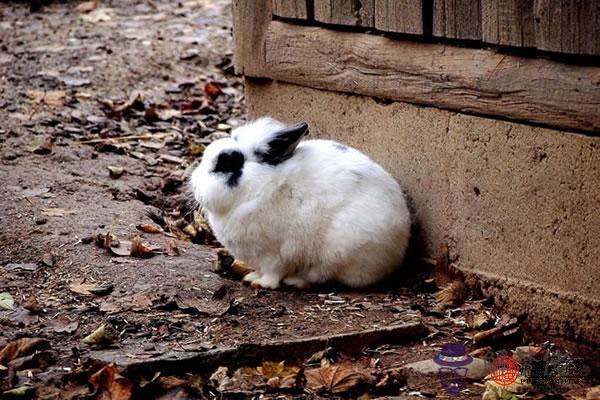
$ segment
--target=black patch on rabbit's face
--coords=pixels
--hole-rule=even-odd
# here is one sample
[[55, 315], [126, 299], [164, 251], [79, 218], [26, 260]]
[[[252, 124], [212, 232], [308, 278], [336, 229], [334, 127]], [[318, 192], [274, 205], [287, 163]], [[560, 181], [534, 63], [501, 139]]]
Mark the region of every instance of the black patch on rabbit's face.
[[240, 151], [234, 150], [226, 150], [219, 154], [214, 168], [212, 172], [217, 173], [222, 173], [228, 175], [226, 183], [229, 187], [236, 187], [242, 174], [242, 169], [244, 165], [245, 159], [244, 155]]

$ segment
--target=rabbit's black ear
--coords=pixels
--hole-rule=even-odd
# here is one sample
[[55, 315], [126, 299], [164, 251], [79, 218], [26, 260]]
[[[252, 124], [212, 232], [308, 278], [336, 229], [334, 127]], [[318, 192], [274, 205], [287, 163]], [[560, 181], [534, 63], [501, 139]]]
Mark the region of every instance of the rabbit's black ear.
[[302, 122], [283, 129], [274, 133], [268, 140], [266, 148], [259, 151], [257, 151], [257, 155], [262, 162], [272, 165], [276, 165], [290, 158], [303, 137], [307, 135], [309, 131], [309, 127], [306, 122]]

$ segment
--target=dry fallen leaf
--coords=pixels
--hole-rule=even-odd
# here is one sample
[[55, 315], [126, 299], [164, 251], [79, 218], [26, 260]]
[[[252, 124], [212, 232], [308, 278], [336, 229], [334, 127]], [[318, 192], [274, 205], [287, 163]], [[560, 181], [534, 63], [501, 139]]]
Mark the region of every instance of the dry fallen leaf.
[[102, 248], [109, 249], [112, 247], [116, 247], [120, 245], [120, 241], [115, 235], [110, 232], [105, 233], [101, 233], [95, 234], [91, 237], [96, 244], [96, 245]]
[[2, 292], [1, 294], [0, 292], [0, 309], [13, 310], [14, 310], [14, 299], [12, 295], [10, 293], [6, 292]]
[[244, 276], [253, 271], [253, 269], [243, 262], [234, 258], [226, 249], [218, 249], [215, 259], [213, 263], [213, 269], [215, 272], [227, 275], [231, 275], [239, 279], [243, 278]]
[[515, 382], [507, 386], [501, 385], [490, 379], [485, 382], [485, 391], [482, 396], [482, 400], [517, 400], [531, 397], [526, 394], [534, 388], [528, 383], [527, 383], [525, 378], [518, 376]]
[[83, 295], [91, 295], [93, 294], [89, 291], [92, 289], [96, 287], [98, 285], [91, 283], [73, 283], [69, 285], [69, 288], [72, 292]]
[[455, 306], [463, 302], [468, 296], [468, 290], [466, 286], [462, 280], [456, 280], [443, 288], [443, 289], [435, 293], [436, 298], [439, 300], [441, 305], [446, 306]]
[[176, 387], [178, 387], [183, 386], [186, 382], [185, 380], [174, 376], [159, 376], [156, 380], [161, 388], [161, 389], [166, 390], [170, 390]]
[[107, 168], [109, 171], [109, 176], [114, 179], [118, 179], [119, 178], [124, 174], [125, 170], [126, 169], [120, 166], [108, 166]]
[[96, 9], [98, 2], [98, 0], [92, 0], [88, 1], [85, 1], [77, 5], [74, 9], [76, 12], [83, 13], [88, 13]]
[[36, 392], [36, 388], [32, 386], [21, 386], [19, 387], [2, 392], [2, 398], [11, 399], [26, 399], [33, 398]]
[[350, 367], [338, 365], [305, 370], [306, 383], [306, 387], [312, 391], [321, 392], [325, 391], [335, 393], [340, 393], [350, 391], [357, 388], [363, 384], [372, 382], [373, 378], [368, 374]]
[[220, 86], [217, 82], [211, 81], [205, 83], [204, 88], [204, 93], [206, 97], [210, 100], [213, 100], [221, 94], [221, 90]]
[[46, 339], [38, 338], [21, 338], [6, 345], [0, 352], [0, 364], [5, 364], [17, 358], [25, 356], [32, 353], [37, 350], [44, 349], [49, 347], [49, 343]]
[[78, 321], [71, 321], [64, 317], [48, 321], [48, 327], [52, 329], [53, 332], [60, 333], [72, 333], [76, 331], [79, 325]]
[[109, 330], [105, 324], [103, 324], [95, 330], [89, 335], [82, 339], [82, 343], [89, 345], [93, 345], [108, 344], [114, 341], [113, 335], [109, 331]]
[[43, 103], [51, 106], [55, 106], [59, 107], [64, 105], [66, 98], [66, 91], [56, 90], [47, 91], [39, 90], [27, 90], [27, 95], [33, 103], [39, 104]]
[[28, 148], [32, 153], [40, 155], [44, 155], [51, 154], [53, 149], [53, 144], [50, 138], [46, 138], [46, 139], [32, 143]]
[[180, 254], [179, 248], [178, 248], [176, 240], [172, 239], [171, 239], [167, 241], [165, 248], [165, 253], [170, 256], [179, 256]]
[[49, 267], [51, 267], [55, 265], [56, 259], [53, 253], [44, 253], [41, 260], [43, 264]]
[[143, 232], [148, 233], [159, 233], [163, 232], [163, 229], [159, 225], [150, 223], [144, 223], [136, 226], [137, 229]]
[[179, 308], [183, 310], [193, 310], [200, 313], [215, 316], [220, 316], [225, 314], [231, 307], [231, 295], [225, 286], [220, 288], [226, 290], [216, 290], [211, 299], [200, 298], [192, 293], [186, 292], [176, 293], [173, 299], [177, 306]]
[[120, 375], [115, 365], [111, 364], [103, 368], [91, 376], [90, 375], [89, 382], [94, 388], [95, 398], [101, 400], [128, 400], [132, 397], [133, 385], [129, 379]]
[[109, 251], [114, 255], [121, 256], [130, 256], [131, 254], [132, 242], [124, 240], [120, 240], [119, 245], [115, 246], [116, 245], [111, 245], [111, 247], [109, 247]]
[[229, 271], [235, 259], [226, 249], [218, 249], [216, 255], [213, 265], [213, 270], [218, 273], [225, 273]]
[[135, 236], [131, 242], [130, 255], [134, 257], [144, 258], [148, 258], [156, 255], [155, 249], [150, 247], [142, 242], [141, 238], [139, 236]]

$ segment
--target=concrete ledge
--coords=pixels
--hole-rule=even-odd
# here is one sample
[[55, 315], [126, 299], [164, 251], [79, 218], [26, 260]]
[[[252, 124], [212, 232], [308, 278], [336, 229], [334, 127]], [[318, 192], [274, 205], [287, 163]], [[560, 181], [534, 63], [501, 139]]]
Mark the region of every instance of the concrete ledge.
[[600, 171], [600, 138], [509, 122], [398, 102], [384, 104], [368, 97], [319, 90], [288, 84], [247, 80], [247, 98], [251, 117], [268, 114], [285, 121], [307, 120], [311, 125], [313, 136], [337, 138], [364, 151], [384, 166], [398, 178], [414, 201], [426, 251], [434, 257], [444, 241], [450, 246], [452, 256], [463, 270], [474, 272], [489, 282], [489, 290], [513, 311], [528, 314], [539, 325], [584, 341], [600, 343]]

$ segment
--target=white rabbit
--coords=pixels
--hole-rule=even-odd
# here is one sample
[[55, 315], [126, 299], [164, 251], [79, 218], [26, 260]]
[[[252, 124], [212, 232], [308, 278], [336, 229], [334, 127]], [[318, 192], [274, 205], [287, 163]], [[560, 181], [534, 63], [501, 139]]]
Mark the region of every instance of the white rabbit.
[[352, 287], [363, 287], [378, 281], [392, 273], [402, 262], [409, 241], [411, 220], [408, 207], [400, 186], [389, 173], [361, 152], [337, 142], [328, 140], [301, 140], [308, 132], [308, 124], [302, 123], [289, 127], [271, 118], [263, 117], [234, 130], [230, 138], [219, 139], [207, 146], [200, 164], [191, 176], [191, 184], [196, 199], [200, 204], [216, 237], [233, 255], [256, 269], [243, 279], [252, 286], [272, 289], [279, 288], [280, 282], [300, 288], [328, 281], [337, 281]]

